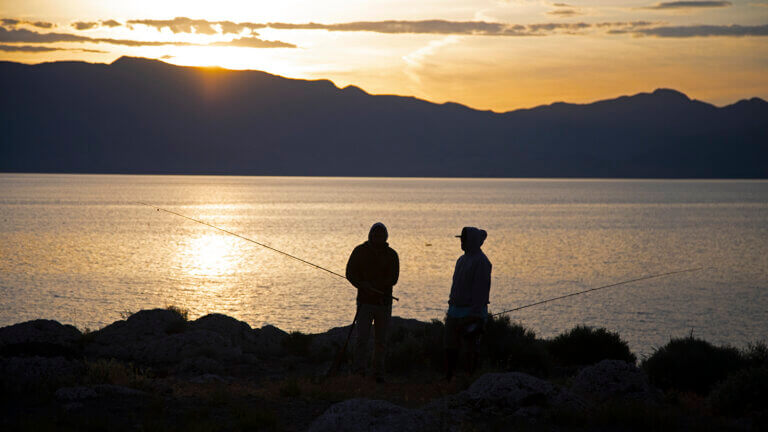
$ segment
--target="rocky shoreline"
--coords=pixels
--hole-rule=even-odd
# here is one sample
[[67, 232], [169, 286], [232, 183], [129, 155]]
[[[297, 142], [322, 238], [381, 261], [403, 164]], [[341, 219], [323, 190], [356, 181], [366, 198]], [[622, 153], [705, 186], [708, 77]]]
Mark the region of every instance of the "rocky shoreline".
[[[764, 406], [745, 412], [727, 412], [712, 402], [714, 395], [729, 395], [718, 387], [703, 394], [651, 382], [646, 361], [638, 368], [632, 356], [622, 359], [618, 355], [593, 358], [578, 365], [568, 364], [561, 357], [551, 366], [541, 365], [543, 357], [524, 362], [520, 360], [542, 346], [534, 337], [502, 321], [504, 348], [519, 346], [530, 348], [490, 355], [481, 372], [444, 382], [439, 371], [439, 335], [441, 323], [392, 318], [388, 382], [382, 384], [347, 373], [345, 361], [340, 372], [329, 378], [326, 374], [349, 332], [348, 326], [313, 335], [286, 332], [269, 325], [255, 330], [246, 323], [221, 314], [210, 314], [190, 322], [183, 311], [173, 308], [143, 310], [91, 333], [50, 320], [35, 320], [0, 328], [0, 371], [2, 398], [2, 430], [237, 430], [383, 431], [504, 430], [519, 427], [529, 430], [761, 430], [768, 417]], [[752, 351], [758, 366], [740, 366], [739, 372], [762, 374], [766, 360], [759, 349]], [[753, 398], [765, 400], [765, 388], [758, 387]]]

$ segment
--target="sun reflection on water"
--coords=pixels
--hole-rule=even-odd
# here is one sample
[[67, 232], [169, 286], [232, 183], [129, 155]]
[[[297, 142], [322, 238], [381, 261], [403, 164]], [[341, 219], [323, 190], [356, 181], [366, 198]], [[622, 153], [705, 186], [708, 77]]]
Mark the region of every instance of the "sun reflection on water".
[[194, 237], [180, 247], [181, 267], [186, 275], [197, 277], [221, 277], [232, 274], [236, 270], [240, 245], [237, 243], [238, 239], [214, 232]]

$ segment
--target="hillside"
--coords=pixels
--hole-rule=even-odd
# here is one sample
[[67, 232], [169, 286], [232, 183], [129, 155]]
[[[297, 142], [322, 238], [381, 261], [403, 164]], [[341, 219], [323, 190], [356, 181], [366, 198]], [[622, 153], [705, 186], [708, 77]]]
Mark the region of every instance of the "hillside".
[[31, 65], [0, 61], [0, 172], [157, 173], [264, 175], [541, 177], [761, 178], [768, 178], [768, 102], [755, 98], [721, 108], [691, 99], [678, 91], [664, 89], [582, 105], [560, 103], [503, 113], [474, 110], [458, 104], [436, 104], [410, 97], [371, 95], [354, 86], [340, 89], [327, 80], [312, 81], [289, 79], [257, 71], [233, 71], [215, 68], [180, 67], [153, 60], [123, 57], [108, 65], [76, 62], [60, 62]]

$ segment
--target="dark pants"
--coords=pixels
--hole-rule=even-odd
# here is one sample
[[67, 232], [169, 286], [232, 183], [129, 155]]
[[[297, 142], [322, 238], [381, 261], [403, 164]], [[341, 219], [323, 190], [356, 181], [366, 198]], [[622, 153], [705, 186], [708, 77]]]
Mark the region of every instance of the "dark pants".
[[376, 377], [384, 375], [384, 363], [386, 352], [386, 341], [388, 328], [391, 316], [391, 304], [381, 305], [363, 304], [359, 304], [357, 315], [357, 334], [353, 368], [354, 373], [365, 374], [368, 361], [368, 341], [372, 324], [373, 324], [375, 336], [374, 339], [375, 345], [373, 361], [373, 370]]
[[458, 361], [460, 349], [463, 347], [467, 355], [466, 364], [466, 369], [470, 374], [474, 372], [478, 365], [479, 361], [480, 343], [484, 328], [484, 319], [477, 317], [465, 317], [459, 318], [447, 317], [445, 326], [444, 345], [446, 355], [445, 364], [446, 379], [450, 379], [453, 375], [454, 370]]

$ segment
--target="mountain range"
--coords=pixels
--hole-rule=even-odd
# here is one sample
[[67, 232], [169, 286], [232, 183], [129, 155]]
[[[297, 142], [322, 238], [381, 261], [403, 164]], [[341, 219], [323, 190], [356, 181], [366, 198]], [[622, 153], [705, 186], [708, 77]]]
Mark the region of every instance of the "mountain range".
[[467, 177], [726, 178], [768, 178], [768, 103], [757, 97], [721, 107], [694, 100], [677, 91], [665, 89], [586, 104], [561, 103], [500, 113], [476, 110], [456, 103], [437, 104], [411, 97], [369, 94], [354, 85], [339, 89], [331, 81], [290, 79], [263, 72], [177, 66], [150, 59], [122, 57], [110, 64], [59, 62], [30, 65], [0, 61], [0, 172], [28, 172], [368, 176]]

